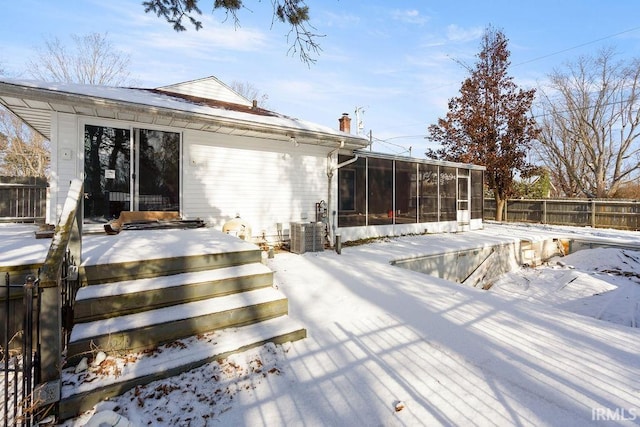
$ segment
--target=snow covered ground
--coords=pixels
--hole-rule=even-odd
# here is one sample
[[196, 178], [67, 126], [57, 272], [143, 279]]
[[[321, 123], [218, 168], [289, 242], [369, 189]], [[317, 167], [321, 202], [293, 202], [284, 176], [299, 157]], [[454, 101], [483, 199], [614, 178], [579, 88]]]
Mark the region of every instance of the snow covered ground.
[[606, 321], [636, 328], [640, 325], [640, 251], [615, 248], [595, 248], [590, 250], [579, 251], [562, 258], [556, 257], [548, 261], [547, 265], [536, 268], [524, 268], [502, 276], [493, 284], [491, 291], [513, 298], [518, 298]]
[[[467, 425], [536, 426], [637, 425], [640, 421], [640, 330], [638, 326], [640, 297], [640, 252], [608, 248], [577, 252], [538, 268], [523, 268], [498, 278], [488, 292], [389, 265], [391, 260], [524, 238], [583, 236], [604, 241], [640, 246], [640, 235], [634, 232], [539, 226], [487, 224], [484, 230], [466, 233], [400, 237], [343, 249], [341, 256], [332, 251], [300, 255], [281, 253], [266, 262], [275, 272], [275, 284], [289, 299], [290, 314], [307, 326], [309, 338], [280, 346], [269, 344], [180, 375], [130, 391], [63, 425], [84, 426], [96, 412], [115, 411], [137, 426], [320, 426]], [[179, 342], [140, 357], [170, 357], [181, 351], [189, 351], [200, 340], [215, 339], [215, 335]], [[122, 360], [108, 359], [90, 374], [94, 381], [112, 381]]]

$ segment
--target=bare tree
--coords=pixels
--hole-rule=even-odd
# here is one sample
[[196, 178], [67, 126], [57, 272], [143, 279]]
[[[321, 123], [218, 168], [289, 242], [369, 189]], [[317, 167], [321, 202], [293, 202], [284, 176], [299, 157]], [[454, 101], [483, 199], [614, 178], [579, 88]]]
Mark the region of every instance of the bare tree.
[[[271, 0], [273, 8], [273, 16], [272, 25], [275, 20], [289, 25], [290, 29], [287, 35], [287, 39], [293, 39], [288, 52], [293, 55], [298, 54], [301, 60], [309, 65], [317, 60], [313, 57], [321, 51], [317, 39], [324, 36], [317, 33], [315, 29], [310, 23], [309, 9], [304, 0]], [[153, 12], [159, 17], [165, 18], [168, 23], [172, 24], [175, 31], [185, 31], [184, 19], [189, 21], [196, 30], [202, 29], [202, 22], [196, 18], [202, 13], [198, 6], [198, 0], [148, 0], [142, 2], [146, 13]], [[213, 0], [213, 10], [223, 9], [227, 16], [232, 18], [235, 26], [239, 27], [238, 11], [245, 7], [243, 0]]]
[[484, 34], [478, 60], [469, 77], [462, 84], [459, 97], [451, 99], [446, 117], [439, 119], [437, 123], [428, 127], [428, 139], [440, 143], [442, 148], [436, 151], [431, 150], [427, 153], [428, 157], [486, 166], [486, 181], [494, 196], [496, 203], [496, 219], [501, 222], [506, 199], [513, 194], [516, 174], [526, 175], [535, 169], [527, 162], [527, 153], [531, 143], [537, 136], [538, 131], [535, 121], [529, 114], [536, 90], [520, 90], [508, 74], [510, 52], [507, 48], [508, 41], [502, 32], [489, 27]]
[[43, 136], [29, 128], [17, 117], [5, 109], [0, 109], [0, 175], [11, 176], [47, 177], [48, 168], [50, 157], [50, 150], [48, 142]]
[[[27, 126], [18, 118], [4, 107], [0, 106], [0, 175], [9, 176], [28, 176], [47, 177], [50, 156], [48, 142], [45, 138]], [[4, 75], [5, 71], [0, 66], [0, 75]]]
[[[72, 35], [73, 49], [69, 49], [56, 38], [46, 40], [44, 48], [39, 50], [38, 55], [28, 62], [28, 73], [38, 80], [101, 85], [122, 85], [133, 84], [128, 68], [130, 60], [128, 56], [115, 50], [105, 34], [92, 33], [84, 36]], [[35, 176], [46, 177], [49, 168], [50, 154], [49, 142], [42, 136], [26, 125], [5, 108], [0, 109], [0, 173], [11, 176]]]
[[[586, 175], [586, 164], [581, 158], [577, 149], [577, 143], [562, 129], [555, 128], [551, 123], [552, 114], [544, 113], [538, 117], [538, 121], [540, 128], [540, 133], [538, 142], [534, 144], [535, 152], [539, 161], [544, 164], [549, 172], [551, 182], [553, 183], [559, 194], [568, 197], [576, 197], [583, 195], [581, 181], [585, 179]], [[546, 141], [542, 144], [540, 141]], [[574, 171], [570, 174], [568, 171]], [[546, 96], [543, 92], [543, 97]]]
[[595, 56], [585, 56], [567, 64], [564, 70], [556, 70], [550, 75], [549, 89], [541, 91], [541, 132], [537, 149], [542, 161], [552, 171], [554, 184], [568, 196], [580, 196], [606, 198], [614, 196], [621, 186], [635, 176], [640, 169], [640, 147], [637, 140], [640, 128], [640, 60], [634, 59], [627, 63], [615, 60], [615, 52], [611, 49], [605, 49]]
[[44, 48], [38, 50], [38, 55], [28, 62], [28, 73], [33, 77], [40, 80], [60, 82], [115, 86], [127, 85], [133, 82], [129, 70], [130, 57], [125, 53], [115, 50], [106, 33], [92, 33], [82, 36], [72, 34], [73, 48], [66, 46], [57, 38], [45, 39]]
[[248, 99], [257, 101], [259, 107], [263, 108], [267, 108], [267, 102], [269, 98], [267, 94], [263, 93], [252, 84], [248, 82], [232, 81], [230, 85], [231, 89]]

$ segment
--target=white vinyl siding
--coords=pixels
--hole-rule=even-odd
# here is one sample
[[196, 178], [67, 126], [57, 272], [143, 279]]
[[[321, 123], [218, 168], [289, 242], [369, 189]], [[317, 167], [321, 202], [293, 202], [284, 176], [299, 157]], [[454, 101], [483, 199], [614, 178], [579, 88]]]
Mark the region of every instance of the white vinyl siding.
[[52, 156], [51, 163], [56, 169], [51, 171], [50, 186], [50, 196], [49, 213], [50, 217], [46, 221], [54, 224], [57, 220], [58, 216], [61, 212], [72, 180], [80, 175], [82, 158], [83, 140], [78, 144], [79, 133], [77, 116], [71, 114], [57, 113], [52, 114], [51, 151]]
[[188, 131], [184, 133], [183, 194], [183, 215], [189, 218], [202, 218], [212, 226], [219, 228], [238, 214], [251, 225], [253, 237], [260, 237], [263, 232], [268, 236], [276, 236], [276, 224], [281, 222], [286, 235], [290, 222], [315, 221], [315, 204], [327, 198], [326, 158], [329, 149], [303, 145], [295, 146], [289, 142], [270, 140], [259, 140], [252, 138]]

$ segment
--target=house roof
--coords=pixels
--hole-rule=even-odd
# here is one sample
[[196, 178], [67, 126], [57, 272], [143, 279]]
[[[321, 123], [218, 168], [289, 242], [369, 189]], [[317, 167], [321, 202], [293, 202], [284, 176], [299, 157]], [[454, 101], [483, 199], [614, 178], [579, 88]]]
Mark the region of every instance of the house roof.
[[146, 125], [169, 126], [179, 128], [288, 141], [293, 137], [299, 143], [330, 146], [340, 145], [347, 149], [359, 149], [368, 146], [368, 139], [325, 126], [287, 116], [260, 108], [213, 77], [152, 89], [102, 86], [8, 79], [0, 78], [0, 102], [42, 135], [51, 139], [51, 116], [56, 112], [74, 114], [80, 116], [131, 121]]
[[251, 107], [253, 101], [238, 93], [218, 79], [213, 76], [208, 77], [170, 85], [158, 88], [157, 89], [162, 91], [215, 100]]

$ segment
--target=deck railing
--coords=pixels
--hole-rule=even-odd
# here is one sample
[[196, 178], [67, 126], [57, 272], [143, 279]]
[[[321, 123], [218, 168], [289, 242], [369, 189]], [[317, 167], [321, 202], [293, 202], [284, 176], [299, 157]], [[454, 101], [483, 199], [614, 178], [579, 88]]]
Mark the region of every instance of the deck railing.
[[81, 234], [82, 216], [81, 207], [82, 181], [74, 180], [71, 184], [62, 212], [45, 259], [40, 269], [14, 280], [23, 280], [25, 284], [12, 284], [10, 273], [5, 274], [5, 285], [1, 290], [3, 330], [0, 351], [3, 375], [0, 381], [4, 398], [0, 411], [0, 427], [37, 425], [44, 417], [50, 416], [55, 419], [61, 392], [61, 368], [63, 363], [62, 354], [73, 324], [73, 307], [77, 290], [80, 283], [77, 266], [81, 260]]
[[61, 396], [61, 370], [63, 363], [62, 355], [72, 324], [75, 295], [79, 283], [78, 268], [81, 262], [82, 240], [82, 199], [83, 189], [82, 181], [77, 179], [72, 181], [60, 218], [54, 232], [51, 244], [37, 280], [39, 289], [40, 307], [40, 382], [34, 390], [35, 400], [41, 408], [40, 413], [56, 413]]
[[23, 178], [19, 177], [0, 177], [0, 222], [17, 222], [40, 223], [44, 222], [46, 217], [46, 210], [48, 187], [46, 180], [42, 178], [27, 177]]
[[24, 285], [11, 284], [9, 271], [5, 276], [5, 285], [3, 289], [4, 307], [2, 319], [4, 323], [2, 345], [0, 352], [2, 364], [1, 393], [4, 397], [0, 413], [3, 427], [14, 426], [34, 426], [37, 415], [34, 404], [33, 393], [35, 385], [39, 383], [39, 327], [38, 323], [39, 315], [39, 301], [36, 279], [34, 275], [27, 275]]

